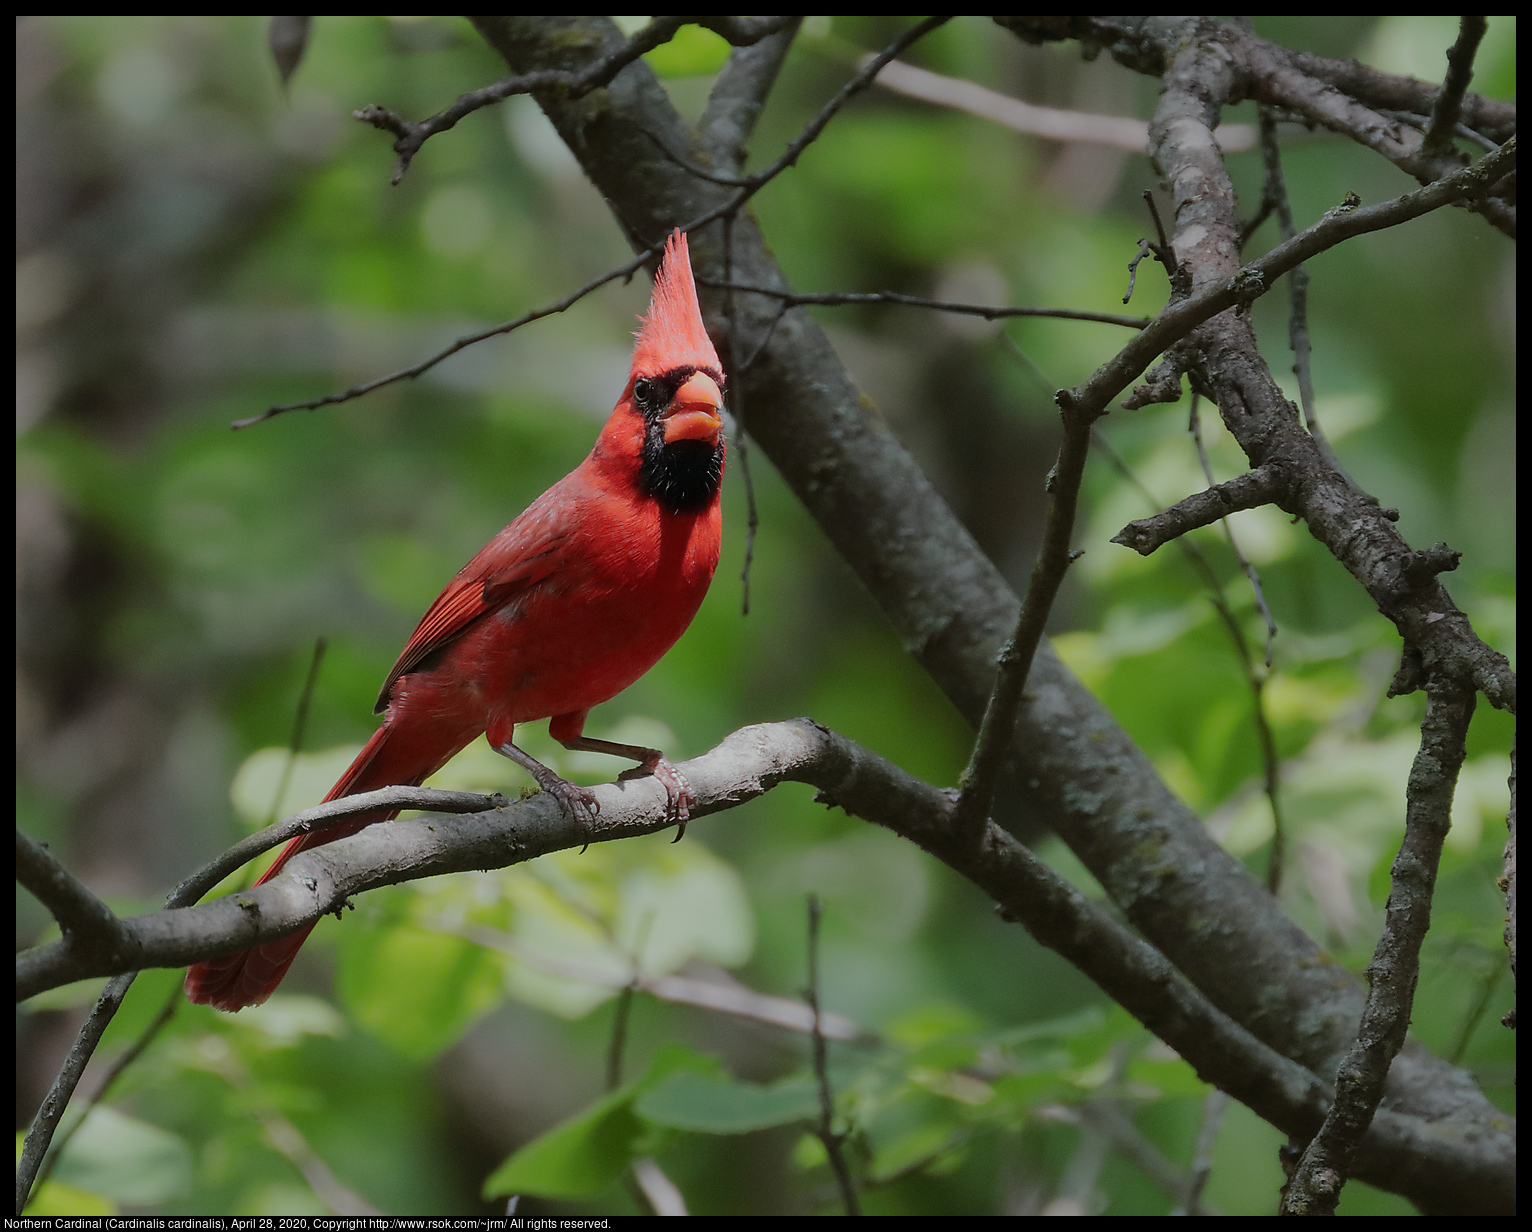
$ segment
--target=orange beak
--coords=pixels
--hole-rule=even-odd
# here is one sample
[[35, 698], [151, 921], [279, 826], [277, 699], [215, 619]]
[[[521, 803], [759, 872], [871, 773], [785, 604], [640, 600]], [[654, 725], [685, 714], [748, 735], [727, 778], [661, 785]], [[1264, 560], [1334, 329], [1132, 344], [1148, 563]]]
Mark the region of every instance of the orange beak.
[[686, 439], [716, 440], [722, 427], [721, 408], [723, 404], [722, 394], [716, 382], [704, 373], [696, 372], [680, 387], [661, 418], [664, 428], [664, 439], [667, 444]]

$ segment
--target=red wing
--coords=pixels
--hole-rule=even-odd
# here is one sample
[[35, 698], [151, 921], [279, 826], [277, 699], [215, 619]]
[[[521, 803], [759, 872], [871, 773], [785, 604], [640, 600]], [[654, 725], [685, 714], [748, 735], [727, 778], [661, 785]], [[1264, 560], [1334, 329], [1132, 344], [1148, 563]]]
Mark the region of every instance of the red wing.
[[381, 712], [387, 704], [394, 684], [436, 651], [450, 644], [481, 616], [505, 606], [556, 569], [565, 535], [549, 526], [544, 518], [528, 518], [535, 506], [499, 534], [455, 576], [426, 612], [382, 686], [374, 713]]

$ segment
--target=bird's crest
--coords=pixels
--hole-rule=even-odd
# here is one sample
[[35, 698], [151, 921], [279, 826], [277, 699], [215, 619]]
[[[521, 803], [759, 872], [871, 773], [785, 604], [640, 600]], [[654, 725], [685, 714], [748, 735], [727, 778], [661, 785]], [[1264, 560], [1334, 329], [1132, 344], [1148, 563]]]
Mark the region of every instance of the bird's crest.
[[721, 373], [722, 367], [702, 320], [691, 269], [686, 235], [677, 228], [668, 239], [652, 295], [648, 314], [638, 332], [631, 368], [635, 376], [655, 376], [685, 366]]

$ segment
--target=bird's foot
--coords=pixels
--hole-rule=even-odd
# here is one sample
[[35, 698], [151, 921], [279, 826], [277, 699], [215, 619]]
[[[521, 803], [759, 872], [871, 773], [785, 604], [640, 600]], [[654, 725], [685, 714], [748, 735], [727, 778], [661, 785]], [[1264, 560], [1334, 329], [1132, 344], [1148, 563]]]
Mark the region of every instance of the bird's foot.
[[533, 778], [541, 790], [554, 797], [561, 807], [577, 825], [593, 823], [600, 811], [599, 802], [590, 790], [567, 781], [508, 740], [495, 744], [492, 738], [491, 744], [500, 753], [524, 768]]
[[618, 775], [620, 781], [651, 775], [665, 788], [667, 799], [667, 818], [677, 823], [678, 831], [674, 841], [679, 841], [684, 835], [686, 824], [690, 817], [690, 809], [698, 803], [698, 797], [685, 777], [662, 755], [656, 753], [651, 757], [646, 757], [640, 765]]
[[599, 801], [591, 790], [569, 782], [549, 772], [547, 779], [538, 777], [539, 787], [553, 797], [577, 825], [594, 824], [600, 811]]

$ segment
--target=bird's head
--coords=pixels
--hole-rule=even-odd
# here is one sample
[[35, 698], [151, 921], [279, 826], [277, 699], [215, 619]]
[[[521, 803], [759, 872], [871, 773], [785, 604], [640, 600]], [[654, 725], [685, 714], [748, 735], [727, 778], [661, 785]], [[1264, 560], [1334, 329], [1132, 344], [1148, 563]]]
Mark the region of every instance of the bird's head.
[[676, 513], [703, 508], [718, 499], [725, 454], [722, 413], [724, 379], [720, 361], [703, 324], [691, 271], [686, 236], [676, 229], [667, 242], [648, 311], [637, 337], [629, 382], [602, 438], [617, 450], [625, 444], [630, 456], [637, 451], [637, 486]]

